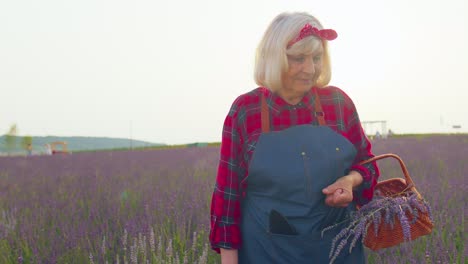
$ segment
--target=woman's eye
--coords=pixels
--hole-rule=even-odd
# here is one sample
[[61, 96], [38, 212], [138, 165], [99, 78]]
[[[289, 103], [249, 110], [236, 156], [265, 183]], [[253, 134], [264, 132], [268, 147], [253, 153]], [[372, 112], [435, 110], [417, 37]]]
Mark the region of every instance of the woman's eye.
[[301, 63], [305, 61], [305, 57], [301, 57], [303, 56], [299, 57], [295, 57], [292, 59], [296, 62]]
[[321, 56], [317, 56], [313, 57], [314, 64], [315, 63], [316, 63], [320, 61], [321, 60]]

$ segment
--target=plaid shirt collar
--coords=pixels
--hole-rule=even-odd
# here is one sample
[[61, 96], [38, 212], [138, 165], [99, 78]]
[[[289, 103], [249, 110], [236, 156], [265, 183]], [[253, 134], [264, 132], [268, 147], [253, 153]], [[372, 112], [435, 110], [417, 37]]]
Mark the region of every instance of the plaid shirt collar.
[[273, 114], [277, 115], [286, 110], [290, 111], [293, 110], [303, 108], [307, 108], [311, 111], [313, 111], [313, 103], [315, 96], [311, 88], [303, 97], [299, 103], [295, 105], [292, 105], [287, 102], [281, 97], [267, 88], [263, 87], [263, 92], [267, 99], [267, 103], [272, 111]]

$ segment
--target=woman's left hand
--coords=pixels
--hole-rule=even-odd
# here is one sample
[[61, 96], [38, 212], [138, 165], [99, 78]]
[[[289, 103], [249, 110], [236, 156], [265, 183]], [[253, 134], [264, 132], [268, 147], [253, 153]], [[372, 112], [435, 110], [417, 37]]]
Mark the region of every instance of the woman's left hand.
[[322, 191], [326, 196], [325, 202], [328, 206], [337, 207], [346, 207], [352, 202], [353, 198], [353, 188], [360, 184], [362, 181], [362, 177], [360, 173], [355, 171], [351, 171], [348, 175], [342, 177], [337, 180], [332, 184], [323, 189]]

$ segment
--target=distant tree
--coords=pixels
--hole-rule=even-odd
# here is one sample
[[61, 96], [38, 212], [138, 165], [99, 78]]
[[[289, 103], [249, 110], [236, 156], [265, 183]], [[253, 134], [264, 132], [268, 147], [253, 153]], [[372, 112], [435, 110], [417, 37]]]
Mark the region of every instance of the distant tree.
[[24, 149], [27, 149], [28, 147], [28, 146], [32, 145], [32, 136], [24, 136], [22, 139], [21, 143], [21, 147]]
[[21, 145], [23, 149], [25, 149], [28, 153], [28, 155], [32, 155], [32, 136], [24, 136], [22, 139]]
[[16, 138], [18, 129], [16, 124], [14, 124], [10, 126], [10, 128], [5, 136], [5, 145], [6, 149], [9, 154], [16, 149]]

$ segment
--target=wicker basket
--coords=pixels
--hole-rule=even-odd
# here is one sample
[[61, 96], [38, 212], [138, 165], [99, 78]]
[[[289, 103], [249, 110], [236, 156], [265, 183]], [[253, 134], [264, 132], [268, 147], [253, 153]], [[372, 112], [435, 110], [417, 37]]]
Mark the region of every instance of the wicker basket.
[[[390, 157], [397, 159], [399, 162], [404, 175], [405, 179], [398, 178], [394, 178], [382, 181], [377, 184], [375, 188], [375, 193], [387, 197], [393, 197], [404, 196], [410, 193], [416, 193], [419, 199], [423, 201], [423, 198], [416, 188], [413, 181], [410, 176], [406, 167], [401, 158], [394, 154], [383, 154], [362, 162], [360, 164], [365, 164], [385, 158]], [[378, 233], [374, 234], [374, 225], [370, 224], [366, 237], [364, 239], [364, 245], [372, 250], [376, 250], [391, 247], [399, 244], [405, 241], [403, 231], [400, 223], [398, 219], [394, 219], [394, 225], [387, 224], [383, 221], [381, 221]], [[411, 240], [431, 233], [433, 227], [433, 223], [430, 218], [428, 212], [423, 212], [418, 210], [418, 218], [414, 223], [410, 225], [411, 236]], [[410, 222], [412, 219], [412, 215], [406, 212], [406, 215]]]

